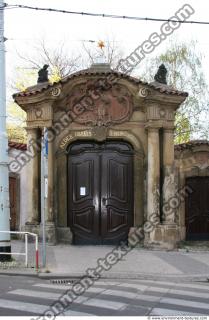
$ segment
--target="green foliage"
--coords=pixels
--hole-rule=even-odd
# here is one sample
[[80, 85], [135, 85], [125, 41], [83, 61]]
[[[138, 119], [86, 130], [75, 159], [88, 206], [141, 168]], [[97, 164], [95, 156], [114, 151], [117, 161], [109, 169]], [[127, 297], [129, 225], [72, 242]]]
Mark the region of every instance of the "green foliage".
[[8, 117], [10, 117], [12, 119], [16, 121], [25, 122], [26, 118], [26, 114], [25, 111], [24, 111], [15, 103], [10, 103], [7, 107], [7, 113]]
[[175, 138], [175, 143], [178, 144], [184, 143], [189, 141], [190, 139], [190, 134], [191, 130], [190, 125], [188, 118], [182, 116], [181, 113], [177, 112], [175, 120], [176, 133]]
[[18, 91], [25, 91], [27, 87], [32, 86], [36, 84], [37, 76], [37, 71], [33, 69], [17, 68], [16, 71], [16, 78], [14, 86]]
[[179, 90], [188, 92], [189, 96], [179, 109], [176, 115], [176, 143], [181, 142], [185, 142], [191, 139], [201, 138], [208, 139], [208, 124], [205, 120], [207, 117], [209, 109], [208, 101], [209, 95], [208, 88], [202, 68], [202, 57], [196, 50], [196, 42], [192, 41], [188, 43], [182, 42], [178, 42], [175, 40], [170, 40], [169, 47], [166, 51], [155, 58], [146, 60], [146, 71], [143, 78], [147, 81], [153, 81], [153, 70], [156, 70], [160, 64], [164, 63], [168, 71], [168, 85], [169, 85]]
[[26, 118], [26, 114], [16, 103], [12, 103], [7, 106], [7, 114], [8, 118], [7, 125], [7, 129], [8, 139], [11, 141], [22, 143], [26, 143], [27, 138], [26, 131], [24, 128], [26, 126], [25, 122]]
[[21, 143], [26, 143], [27, 139], [26, 130], [24, 128], [20, 127], [16, 126], [18, 125], [8, 123], [7, 125], [7, 129], [8, 139], [10, 141]]
[[57, 66], [53, 66], [52, 69], [52, 71], [49, 77], [49, 79], [50, 83], [54, 83], [59, 81], [60, 79], [61, 81], [62, 75], [60, 70]]
[[[38, 73], [38, 69], [32, 69], [18, 68], [17, 71], [16, 80], [14, 86], [18, 91], [25, 91], [28, 87], [33, 86], [37, 84]], [[52, 65], [51, 70], [49, 77], [49, 82], [51, 83], [58, 82], [62, 77], [61, 73], [58, 67], [57, 66], [53, 66]]]

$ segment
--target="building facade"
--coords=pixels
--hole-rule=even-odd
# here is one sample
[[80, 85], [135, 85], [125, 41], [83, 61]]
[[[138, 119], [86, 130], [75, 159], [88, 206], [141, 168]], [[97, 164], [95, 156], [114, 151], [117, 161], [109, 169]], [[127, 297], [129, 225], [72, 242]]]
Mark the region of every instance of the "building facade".
[[[46, 226], [48, 242], [54, 244], [58, 241], [76, 244], [115, 244], [128, 239], [134, 230], [149, 221], [152, 227], [145, 233], [144, 244], [148, 246], [159, 245], [163, 247], [175, 247], [178, 242], [189, 236], [186, 227], [186, 219], [191, 230], [193, 223], [185, 217], [185, 204], [186, 198], [192, 201], [190, 188], [185, 188], [185, 182], [189, 181], [192, 190], [194, 186], [188, 178], [205, 176], [202, 189], [207, 188], [209, 146], [206, 141], [199, 144], [191, 143], [192, 148], [184, 145], [177, 147], [174, 156], [174, 122], [175, 112], [187, 97], [187, 93], [178, 91], [157, 80], [148, 84], [130, 76], [112, 71], [107, 64], [100, 64], [71, 75], [54, 84], [44, 82], [14, 95], [14, 99], [27, 114], [28, 152], [33, 149], [34, 155], [27, 163], [27, 219], [25, 230], [39, 232], [41, 219], [40, 210], [40, 181], [41, 169], [40, 142], [44, 127], [48, 130], [48, 177]], [[9, 164], [15, 170], [20, 170], [22, 158]]]

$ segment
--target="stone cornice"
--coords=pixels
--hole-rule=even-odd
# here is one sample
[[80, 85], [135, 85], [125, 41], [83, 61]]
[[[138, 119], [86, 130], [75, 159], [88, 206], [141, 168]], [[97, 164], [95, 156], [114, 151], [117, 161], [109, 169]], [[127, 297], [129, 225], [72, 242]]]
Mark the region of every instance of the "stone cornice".
[[145, 98], [145, 104], [148, 108], [149, 105], [158, 104], [163, 107], [167, 108], [171, 108], [175, 110], [177, 110], [180, 105], [184, 102], [187, 97], [178, 95], [180, 96], [170, 94], [166, 94], [160, 93], [154, 90], [150, 90], [150, 94]]
[[52, 105], [60, 96], [62, 91], [62, 87], [60, 85], [52, 88], [49, 88], [45, 91], [39, 92], [34, 95], [22, 95], [14, 96], [14, 99], [17, 104], [25, 111], [26, 111], [31, 108], [33, 108], [34, 105], [40, 104], [44, 104], [49, 103]]
[[173, 132], [175, 128], [174, 124], [173, 122], [157, 121], [149, 121], [145, 123], [145, 129], [149, 130], [154, 129], [158, 129], [156, 130], [163, 129], [164, 131], [165, 132]]
[[29, 88], [24, 92], [17, 93], [13, 95], [14, 99], [15, 99], [19, 96], [35, 95], [41, 92], [45, 92], [47, 90], [56, 86], [62, 85], [76, 79], [83, 77], [88, 78], [86, 77], [91, 77], [104, 78], [108, 79], [109, 83], [113, 83], [113, 79], [116, 79], [116, 82], [120, 80], [120, 79], [124, 79], [129, 82], [138, 85], [143, 85], [150, 89], [160, 93], [164, 95], [171, 95], [182, 96], [186, 97], [188, 94], [185, 92], [179, 91], [167, 85], [163, 85], [160, 83], [155, 81], [151, 83], [144, 82], [138, 78], [133, 77], [128, 75], [124, 73], [117, 72], [113, 70], [94, 70], [90, 68], [76, 72], [62, 79], [58, 83], [51, 84], [48, 82], [42, 83]]

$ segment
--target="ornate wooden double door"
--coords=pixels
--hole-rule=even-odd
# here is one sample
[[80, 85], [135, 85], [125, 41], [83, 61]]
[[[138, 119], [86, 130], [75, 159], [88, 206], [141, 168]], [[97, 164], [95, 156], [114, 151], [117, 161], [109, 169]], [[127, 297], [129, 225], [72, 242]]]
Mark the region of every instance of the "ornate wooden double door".
[[209, 240], [209, 177], [193, 177], [186, 180], [186, 185], [190, 187], [192, 191], [186, 198], [186, 240]]
[[103, 143], [97, 143], [91, 142], [75, 143], [70, 146], [68, 157], [68, 217], [69, 225], [73, 233], [74, 244], [117, 244], [121, 241], [127, 241], [128, 233], [130, 228], [133, 224], [133, 152], [132, 147], [126, 142], [107, 142]]

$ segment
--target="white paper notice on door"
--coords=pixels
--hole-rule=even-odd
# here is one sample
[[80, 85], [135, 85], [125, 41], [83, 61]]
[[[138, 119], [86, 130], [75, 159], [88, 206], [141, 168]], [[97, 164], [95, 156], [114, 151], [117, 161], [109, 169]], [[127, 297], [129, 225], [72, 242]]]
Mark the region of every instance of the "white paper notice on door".
[[86, 187], [80, 187], [80, 194], [81, 196], [85, 196], [86, 194]]

